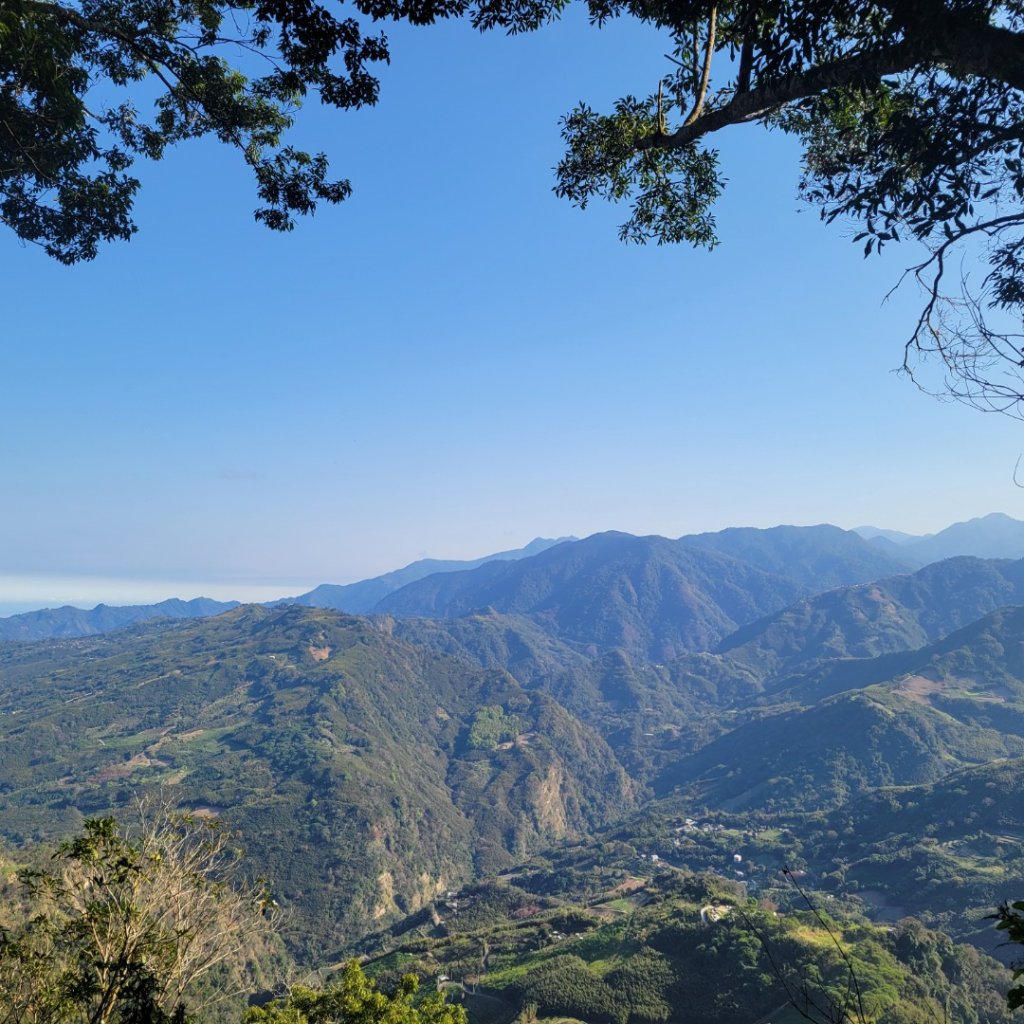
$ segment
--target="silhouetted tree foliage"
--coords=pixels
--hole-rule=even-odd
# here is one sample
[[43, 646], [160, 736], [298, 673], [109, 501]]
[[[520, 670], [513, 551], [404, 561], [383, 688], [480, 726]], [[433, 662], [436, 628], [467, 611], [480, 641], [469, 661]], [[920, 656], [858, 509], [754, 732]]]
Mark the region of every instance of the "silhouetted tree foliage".
[[[996, 915], [997, 923], [996, 927], [1006, 933], [1008, 942], [1024, 946], [1024, 901], [1016, 901], [1012, 903], [1004, 903], [998, 909]], [[1020, 1009], [1024, 1004], [1024, 981], [1019, 980], [1024, 977], [1024, 962], [1018, 960], [1013, 967], [1013, 979], [1015, 983], [1010, 989], [1007, 998], [1008, 1005], [1011, 1010]]]

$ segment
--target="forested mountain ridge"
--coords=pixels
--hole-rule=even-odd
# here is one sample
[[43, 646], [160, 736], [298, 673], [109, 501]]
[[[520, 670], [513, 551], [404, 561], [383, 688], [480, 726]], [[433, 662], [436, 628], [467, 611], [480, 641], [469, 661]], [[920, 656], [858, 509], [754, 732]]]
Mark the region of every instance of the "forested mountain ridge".
[[[698, 572], [693, 581], [682, 579], [682, 585], [693, 590], [692, 604], [710, 604], [703, 617], [709, 621], [702, 626], [690, 624], [694, 638], [722, 635], [750, 617], [781, 607], [800, 594], [815, 592], [827, 586], [858, 582], [898, 571], [904, 563], [881, 552], [855, 534], [828, 526], [810, 527], [780, 527], [767, 530], [741, 529], [681, 538], [678, 542], [654, 537], [648, 541], [735, 556], [746, 566], [781, 576], [786, 581], [778, 598], [765, 603], [756, 597], [750, 609], [733, 595], [705, 594], [707, 580]], [[528, 561], [552, 548], [577, 543], [573, 537], [556, 540], [537, 538], [523, 548], [500, 552], [469, 561], [424, 559], [377, 577], [346, 585], [324, 584], [296, 597], [270, 601], [270, 605], [288, 603], [360, 613], [391, 610], [387, 597], [430, 576], [462, 572], [497, 562]], [[101, 605], [91, 611], [71, 608], [49, 609], [0, 619], [0, 641], [91, 635], [151, 618], [181, 618], [220, 613], [238, 602], [166, 601], [156, 605], [113, 608]], [[608, 585], [624, 588], [627, 605], [632, 582], [613, 579], [617, 569], [608, 567]], [[626, 534], [609, 534], [587, 539], [591, 555], [601, 536], [643, 541]], [[471, 600], [465, 610], [480, 609], [492, 601]], [[744, 571], [734, 566], [728, 574], [742, 583]], [[715, 608], [718, 603], [740, 605], [739, 618], [729, 607]], [[622, 554], [605, 544], [605, 553], [614, 559]], [[422, 603], [424, 591], [414, 593], [408, 600]], [[765, 590], [766, 580], [750, 584], [753, 590]], [[534, 586], [544, 576], [534, 573]], [[587, 600], [578, 593], [573, 600]], [[686, 576], [686, 564], [679, 567]]]
[[922, 565], [935, 561], [963, 555], [985, 558], [1007, 558], [1016, 559], [1024, 557], [1024, 523], [1003, 513], [991, 513], [967, 521], [955, 523], [934, 534], [919, 536], [869, 527], [858, 528], [854, 531], [877, 545], [879, 549], [916, 565]]
[[910, 574], [901, 574], [854, 586], [838, 588], [799, 601], [756, 622], [741, 627], [715, 647], [719, 651], [767, 679], [804, 670], [821, 661], [845, 657], [866, 658], [919, 648], [1004, 606], [1024, 603], [1024, 560], [985, 560], [964, 556], [935, 563]]
[[835, 659], [803, 675], [781, 679], [754, 703], [765, 707], [765, 715], [751, 718], [670, 767], [657, 782], [662, 793], [676, 785], [692, 785], [709, 803], [731, 809], [765, 807], [811, 810], [838, 805], [855, 795], [881, 786], [932, 783], [958, 767], [1024, 755], [1024, 606], [1002, 608], [924, 648], [868, 659]]
[[82, 816], [130, 807], [135, 793], [161, 789], [178, 804], [219, 815], [242, 831], [250, 852], [294, 912], [299, 945], [312, 941], [341, 949], [376, 920], [414, 909], [438, 891], [480, 873], [493, 872], [541, 843], [586, 832], [635, 805], [634, 787], [602, 739], [545, 694], [525, 692], [507, 672], [478, 670], [395, 639], [366, 621], [323, 610], [245, 606], [213, 619], [151, 627], [95, 639], [0, 647], [0, 829], [10, 842], [73, 832]]
[[728, 555], [767, 571], [790, 578], [815, 592], [906, 571], [919, 563], [902, 558], [899, 552], [892, 553], [881, 550], [855, 533], [827, 524], [799, 527], [783, 525], [766, 529], [734, 528], [680, 537], [679, 543]]
[[470, 560], [420, 559], [400, 569], [368, 579], [345, 585], [322, 584], [310, 591], [293, 598], [285, 599], [285, 603], [290, 603], [313, 607], [323, 607], [351, 613], [363, 613], [371, 611], [377, 603], [389, 594], [414, 581], [436, 573], [468, 570], [492, 561], [515, 560], [532, 556], [558, 544], [575, 541], [570, 537], [547, 539], [538, 537], [522, 548], [499, 552]]
[[834, 808], [854, 796], [882, 786], [918, 784], [937, 781], [955, 767], [1024, 755], [1024, 738], [973, 722], [960, 721], [903, 693], [872, 688], [845, 692], [805, 708], [794, 708], [759, 717], [737, 727], [666, 770], [656, 782], [656, 791], [664, 793], [678, 786], [688, 787], [697, 802], [729, 810], [796, 811]]
[[[502, 613], [528, 616], [560, 640], [598, 650], [620, 647], [635, 655], [659, 662], [689, 651], [708, 649], [742, 625], [783, 607], [814, 589], [807, 580], [824, 572], [829, 581], [858, 582], [892, 570], [897, 563], [873, 552], [869, 544], [854, 535], [829, 528], [782, 528], [778, 531], [736, 531], [737, 536], [718, 541], [684, 538], [678, 541], [616, 533], [599, 534], [569, 545], [560, 545], [529, 559], [508, 563], [490, 563], [475, 570], [431, 576], [400, 589], [378, 603], [373, 610], [403, 617], [417, 616], [455, 618], [489, 606]], [[741, 549], [780, 570], [773, 573], [748, 560], [715, 550], [716, 546]], [[797, 548], [804, 557], [788, 557]]]

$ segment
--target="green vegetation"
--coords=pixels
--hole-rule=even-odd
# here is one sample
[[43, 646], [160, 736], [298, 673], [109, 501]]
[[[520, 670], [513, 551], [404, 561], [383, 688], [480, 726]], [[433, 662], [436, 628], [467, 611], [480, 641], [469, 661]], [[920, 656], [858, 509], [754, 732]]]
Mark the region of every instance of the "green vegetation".
[[475, 712], [470, 725], [467, 740], [467, 747], [471, 750], [495, 751], [501, 744], [512, 743], [521, 733], [521, 725], [517, 716], [507, 714], [500, 705], [487, 705]]
[[[852, 907], [831, 901], [828, 916], [810, 907], [789, 883], [780, 884], [778, 901], [752, 899], [741, 885], [716, 876], [660, 866], [643, 877], [627, 870], [642, 859], [623, 842], [605, 850], [603, 867], [595, 862], [593, 845], [569, 848], [517, 869], [514, 882], [463, 891], [436, 907], [435, 917], [400, 931], [395, 948], [371, 956], [367, 971], [412, 970], [441, 984], [455, 984], [505, 1006], [505, 1019], [524, 1014], [622, 1024], [678, 1020], [681, 1006], [687, 1021], [716, 1024], [769, 1016], [804, 998], [846, 1009], [848, 1021], [858, 1019], [850, 991], [851, 966], [857, 979], [865, 1020], [920, 1022], [945, 1006], [955, 1020], [1007, 1022], [1000, 990], [1002, 969], [982, 955], [910, 920], [888, 928], [874, 927]], [[551, 895], [539, 902], [532, 890], [540, 884]], [[552, 883], [556, 876], [566, 879], [564, 888]], [[626, 914], [613, 907], [625, 902]]]
[[[78, 828], [83, 817], [126, 812], [139, 792], [160, 792], [184, 808], [220, 817], [244, 836], [246, 850], [298, 921], [288, 941], [341, 951], [376, 922], [414, 911], [446, 886], [499, 870], [541, 845], [565, 836], [582, 835], [636, 805], [628, 778], [603, 740], [542, 692], [527, 692], [506, 673], [483, 671], [397, 640], [368, 622], [319, 609], [238, 609], [212, 620], [136, 627], [124, 635], [0, 648], [0, 730], [0, 833], [16, 845], [58, 837]], [[472, 749], [464, 743], [481, 708], [501, 706], [531, 739], [506, 749]]]
[[[1009, 942], [1019, 945], [1024, 945], [1024, 901], [1016, 901], [1011, 904], [1003, 903], [1000, 907], [997, 914], [997, 928], [1005, 933]], [[1020, 983], [1019, 979], [1024, 976], [1024, 967], [1017, 963], [1013, 972], [1013, 978], [1016, 983], [1010, 990], [1007, 997], [1007, 1004], [1010, 1009], [1018, 1009], [1024, 1006], [1024, 983]]]
[[124, 831], [110, 818], [87, 820], [81, 835], [62, 844], [55, 853], [56, 869], [20, 873], [21, 892], [11, 901], [24, 907], [0, 932], [0, 1020], [28, 1024], [168, 1024], [180, 1022], [212, 992], [203, 983], [214, 980], [213, 998], [224, 999], [253, 982], [252, 967], [272, 954], [263, 919], [272, 905], [260, 886], [245, 886], [233, 873], [230, 837], [210, 822], [179, 815], [159, 816]]
[[414, 1002], [419, 980], [413, 975], [404, 976], [392, 996], [379, 991], [373, 981], [367, 978], [356, 961], [348, 961], [339, 979], [324, 990], [317, 992], [301, 986], [294, 988], [287, 1000], [273, 1001], [262, 1007], [251, 1008], [244, 1017], [244, 1024], [466, 1024], [467, 1018], [464, 1008], [446, 1003], [442, 995], [436, 994]]
[[[882, 1020], [917, 1021], [931, 1003], [960, 1006], [957, 1020], [1000, 1020], [999, 968], [955, 943], [964, 940], [1004, 958], [988, 914], [1024, 885], [1024, 609], [1002, 608], [914, 649], [856, 658], [828, 656], [857, 620], [836, 634], [793, 626], [818, 623], [824, 607], [812, 601], [750, 630], [744, 643], [647, 662], [644, 652], [669, 604], [645, 598], [648, 568], [668, 587], [691, 557], [668, 561], [661, 547], [623, 545], [614, 536], [584, 551], [578, 590], [549, 570], [495, 563], [477, 569], [507, 595], [557, 596], [550, 613], [482, 611], [454, 620], [356, 618], [312, 608], [238, 608], [214, 619], [140, 624], [103, 636], [0, 646], [0, 831], [7, 846], [0, 870], [47, 869], [42, 843], [80, 831], [86, 819], [129, 813], [139, 794], [151, 793], [199, 818], [229, 827], [285, 912], [284, 956], [296, 971], [328, 974], [355, 951], [367, 955], [366, 974], [388, 993], [410, 972], [461, 1001], [480, 1024], [505, 1024], [533, 1013], [610, 1024], [673, 1021], [678, 1006], [706, 1024], [781, 1014], [807, 977], [826, 1004], [839, 998], [852, 960]], [[830, 594], [835, 607], [890, 607], [877, 621], [878, 636], [891, 638], [893, 620], [941, 631], [955, 614], [930, 602], [941, 582], [963, 584], [978, 608], [1016, 590], [1008, 565], [973, 562], [977, 571], [951, 566]], [[631, 652], [567, 638], [564, 626], [587, 604], [608, 616], [599, 629], [614, 638], [645, 617], [648, 631]], [[8, 954], [45, 962], [22, 928], [18, 889], [0, 917], [10, 939]], [[614, 621], [625, 590], [609, 603], [591, 602], [598, 580], [622, 582], [626, 564], [639, 572], [630, 613]], [[790, 885], [796, 877], [830, 924], [824, 926]], [[865, 645], [877, 628], [866, 614], [857, 627]], [[562, 565], [557, 547], [538, 557]], [[284, 1016], [308, 1012], [279, 1002]], [[211, 971], [208, 988], [227, 983]]]

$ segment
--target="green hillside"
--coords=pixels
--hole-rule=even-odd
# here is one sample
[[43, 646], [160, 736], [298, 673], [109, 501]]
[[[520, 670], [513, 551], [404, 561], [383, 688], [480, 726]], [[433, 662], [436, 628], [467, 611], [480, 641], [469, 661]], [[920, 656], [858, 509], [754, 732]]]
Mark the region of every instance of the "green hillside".
[[94, 639], [1, 648], [0, 831], [14, 844], [73, 831], [82, 817], [129, 806], [137, 793], [161, 788], [183, 806], [223, 817], [243, 834], [251, 856], [294, 911], [294, 942], [341, 949], [376, 921], [416, 909], [438, 891], [509, 863], [542, 843], [585, 832], [633, 807], [633, 787], [603, 740], [544, 693], [525, 691], [507, 672], [479, 670], [397, 640], [367, 622], [323, 610], [244, 608], [210, 620]]
[[789, 1024], [786, 983], [764, 958], [771, 949], [801, 977], [811, 972], [824, 992], [837, 992], [845, 962], [819, 921], [800, 904], [782, 869], [793, 868], [833, 917], [840, 947], [859, 963], [877, 1021], [923, 1022], [938, 1005], [957, 1006], [960, 1020], [1001, 1021], [996, 967], [924, 925], [992, 949], [993, 932], [985, 917], [1000, 900], [1024, 893], [1024, 607], [1003, 607], [959, 625], [959, 619], [1015, 591], [1018, 565], [964, 559], [801, 603], [709, 651], [699, 648], [762, 600], [779, 600], [789, 584], [718, 553], [611, 535], [420, 583], [463, 599], [468, 576], [509, 600], [454, 617], [349, 616], [322, 608], [244, 606], [210, 619], [139, 624], [97, 637], [0, 645], [0, 835], [14, 859], [39, 857], [34, 844], [77, 832], [85, 816], [128, 813], [145, 793], [229, 824], [285, 912], [285, 942], [297, 965], [320, 968], [359, 948], [384, 982], [406, 968], [466, 999], [474, 1024], [509, 1024], [519, 1014], [611, 1024], [688, 1021], [778, 1020]]
[[705, 803], [725, 809], [795, 810], [833, 807], [859, 793], [881, 786], [930, 782], [965, 764], [981, 764], [996, 758], [1024, 755], [1024, 738], [956, 720], [949, 715], [880, 687], [839, 694], [811, 707], [782, 710], [749, 721], [666, 770], [656, 784], [662, 794], [675, 786], [686, 786]]
[[[604, 844], [598, 857], [574, 848], [519, 867], [508, 878], [450, 893], [419, 917], [374, 940], [383, 947], [370, 952], [366, 970], [383, 979], [409, 969], [464, 1000], [474, 1021], [509, 1021], [521, 1014], [615, 1024], [694, 1021], [709, 1024], [801, 1019], [797, 1010], [832, 1004], [855, 1019], [860, 1005], [865, 1019], [904, 1024], [928, 1020], [946, 1010], [953, 1020], [996, 1023], [1010, 1020], [1000, 994], [1006, 987], [1002, 970], [986, 957], [910, 920], [895, 928], [873, 926], [850, 906], [831, 903], [825, 915], [791, 889], [779, 889], [778, 900], [751, 900], [740, 885], [717, 876], [650, 864], [627, 843]], [[851, 993], [851, 966], [860, 990], [859, 998]]]
[[903, 574], [852, 587], [843, 587], [798, 601], [790, 607], [737, 630], [717, 647], [718, 651], [743, 664], [765, 679], [794, 674], [829, 659], [853, 657], [866, 658], [921, 648], [1001, 607], [1024, 603], [1024, 561], [988, 561], [964, 556], [932, 564], [912, 574]]

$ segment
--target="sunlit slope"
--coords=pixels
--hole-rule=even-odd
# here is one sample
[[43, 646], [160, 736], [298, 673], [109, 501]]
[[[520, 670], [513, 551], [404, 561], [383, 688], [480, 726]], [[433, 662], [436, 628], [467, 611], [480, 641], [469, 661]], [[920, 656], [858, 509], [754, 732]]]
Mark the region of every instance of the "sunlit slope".
[[742, 724], [666, 770], [658, 782], [661, 793], [679, 785], [700, 795], [710, 804], [726, 807], [812, 809], [837, 805], [856, 794], [881, 786], [930, 783], [957, 769], [1024, 754], [1024, 607], [1002, 609], [920, 650], [873, 659], [841, 660], [826, 664], [806, 675], [791, 677], [749, 709]]
[[241, 829], [253, 862], [293, 911], [295, 941], [339, 947], [377, 921], [414, 909], [438, 891], [480, 872], [493, 871], [541, 843], [582, 832], [632, 807], [634, 790], [603, 739], [542, 692], [527, 692], [506, 672], [481, 670], [405, 643], [365, 621], [322, 610], [244, 607], [214, 619], [87, 640], [7, 648], [0, 651], [0, 831], [14, 842], [71, 833], [81, 816], [125, 808], [139, 792], [158, 791], [177, 804], [221, 816]]
[[999, 561], [960, 557], [930, 565], [912, 574], [903, 574], [856, 586], [839, 588], [804, 599], [764, 619], [740, 628], [717, 647], [717, 651], [744, 665], [765, 679], [798, 672], [827, 659], [846, 657], [870, 657], [919, 648], [973, 622], [1000, 607], [1024, 603], [1024, 561]]

